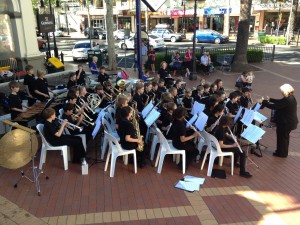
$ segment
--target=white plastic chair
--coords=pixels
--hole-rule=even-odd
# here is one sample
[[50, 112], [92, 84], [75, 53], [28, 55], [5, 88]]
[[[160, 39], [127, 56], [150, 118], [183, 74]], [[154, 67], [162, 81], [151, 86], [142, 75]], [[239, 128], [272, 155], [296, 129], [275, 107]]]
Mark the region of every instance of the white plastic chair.
[[104, 117], [109, 123], [112, 130], [116, 132], [116, 125], [114, 119], [110, 113], [106, 113]]
[[107, 112], [112, 116], [110, 117], [115, 118], [116, 112], [115, 108], [113, 107], [109, 107], [107, 110]]
[[61, 118], [64, 113], [64, 111], [62, 107], [60, 110], [59, 108], [59, 115]]
[[46, 154], [48, 150], [58, 150], [62, 151], [63, 158], [64, 164], [64, 169], [67, 170], [68, 170], [68, 159], [70, 159], [70, 150], [68, 146], [67, 145], [59, 146], [53, 146], [48, 143], [44, 136], [44, 131], [43, 133], [44, 125], [42, 124], [37, 124], [36, 128], [38, 130], [42, 140], [42, 147], [40, 159], [39, 169], [42, 170], [42, 166], [46, 159]]
[[[158, 143], [160, 143], [159, 140], [158, 134], [156, 130], [157, 126], [156, 128], [152, 128], [151, 132], [155, 132], [154, 133], [151, 143], [150, 154], [150, 156], [151, 162], [154, 158], [155, 150]], [[172, 140], [168, 140], [167, 139], [168, 143], [172, 143]]]
[[207, 176], [211, 176], [212, 171], [215, 158], [218, 157], [220, 157], [219, 164], [219, 166], [222, 166], [223, 162], [223, 157], [226, 156], [230, 156], [231, 158], [231, 175], [233, 175], [234, 165], [234, 154], [231, 152], [222, 152], [218, 140], [214, 136], [210, 134], [205, 131], [203, 131], [202, 134], [208, 145], [205, 153], [201, 167], [201, 171], [202, 170], [208, 154], [210, 154], [209, 163], [208, 167]]
[[[105, 131], [106, 131], [119, 141], [120, 139], [120, 138], [118, 134], [115, 130], [113, 130], [110, 123], [103, 117], [102, 120], [102, 124], [104, 127]], [[101, 154], [101, 158], [103, 161], [104, 157], [108, 143], [108, 141], [104, 136], [104, 139], [102, 143]]]
[[104, 171], [107, 171], [108, 164], [110, 159], [110, 154], [112, 159], [111, 160], [110, 177], [114, 177], [115, 166], [117, 157], [120, 156], [124, 156], [126, 157], [124, 163], [126, 166], [128, 163], [128, 156], [129, 154], [133, 154], [134, 160], [134, 172], [137, 173], [137, 166], [136, 151], [135, 149], [129, 150], [123, 150], [117, 139], [110, 134], [106, 131], [104, 131], [105, 133], [105, 139], [107, 139], [109, 144], [109, 150], [107, 156], [105, 167]]
[[[158, 154], [156, 160], [155, 166], [156, 168], [158, 163], [158, 168], [157, 173], [159, 173], [160, 175], [162, 168], [164, 159], [167, 154], [178, 155], [182, 155], [182, 171], [184, 175], [185, 173], [186, 163], [186, 159], [185, 150], [179, 150], [174, 147], [171, 143], [169, 143], [162, 133], [157, 127], [156, 130], [158, 135], [160, 146]], [[159, 160], [159, 164], [158, 162]]]

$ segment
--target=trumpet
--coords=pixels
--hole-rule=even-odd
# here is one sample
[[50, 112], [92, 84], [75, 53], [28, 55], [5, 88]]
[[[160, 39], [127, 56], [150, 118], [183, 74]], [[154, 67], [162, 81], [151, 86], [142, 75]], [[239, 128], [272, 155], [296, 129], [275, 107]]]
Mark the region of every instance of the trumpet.
[[[79, 129], [80, 132], [82, 132], [83, 128], [78, 126], [71, 123], [68, 123], [67, 128], [69, 128], [73, 130], [78, 129]], [[64, 120], [59, 118], [56, 119], [58, 119], [60, 123], [64, 122]]]
[[109, 101], [112, 101], [113, 98], [112, 95], [108, 94], [107, 92], [103, 91], [104, 94], [106, 99]]
[[[87, 104], [86, 106], [87, 110], [94, 114], [97, 113]], [[81, 104], [85, 104], [86, 103], [83, 99], [79, 97], [79, 101]]]
[[[86, 118], [91, 121], [93, 121], [93, 119], [88, 116], [87, 113], [85, 113], [84, 111], [82, 112], [85, 117]], [[75, 106], [78, 111], [82, 109], [81, 108], [79, 105], [75, 104]]]
[[118, 88], [112, 87], [111, 90], [113, 92], [117, 95], [121, 94], [122, 91], [117, 89]]
[[[91, 122], [85, 119], [81, 120], [88, 125], [94, 126], [96, 124], [93, 122]], [[78, 118], [81, 117], [75, 114], [72, 114], [72, 116], [76, 116], [74, 117]]]

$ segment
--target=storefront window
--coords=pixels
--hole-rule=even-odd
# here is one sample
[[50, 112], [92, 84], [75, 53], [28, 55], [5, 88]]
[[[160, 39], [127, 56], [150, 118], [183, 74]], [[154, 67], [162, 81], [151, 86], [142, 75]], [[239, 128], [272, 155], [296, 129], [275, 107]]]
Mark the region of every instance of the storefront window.
[[[5, 14], [0, 14], [0, 60], [6, 59], [14, 56], [14, 51], [15, 51], [13, 42], [13, 38], [12, 34], [10, 18], [9, 15]], [[1, 3], [0, 6], [1, 8]]]

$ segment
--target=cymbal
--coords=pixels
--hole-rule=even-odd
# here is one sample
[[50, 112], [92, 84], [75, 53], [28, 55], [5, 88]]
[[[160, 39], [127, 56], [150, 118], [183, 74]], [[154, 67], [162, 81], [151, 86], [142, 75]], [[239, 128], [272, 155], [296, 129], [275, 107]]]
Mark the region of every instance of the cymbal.
[[24, 166], [31, 161], [32, 157], [36, 154], [38, 146], [38, 140], [36, 134], [32, 134], [32, 150], [31, 147], [30, 134], [27, 132], [20, 129], [16, 129], [7, 133], [1, 138], [0, 143], [0, 166], [5, 168], [12, 169], [17, 169]]

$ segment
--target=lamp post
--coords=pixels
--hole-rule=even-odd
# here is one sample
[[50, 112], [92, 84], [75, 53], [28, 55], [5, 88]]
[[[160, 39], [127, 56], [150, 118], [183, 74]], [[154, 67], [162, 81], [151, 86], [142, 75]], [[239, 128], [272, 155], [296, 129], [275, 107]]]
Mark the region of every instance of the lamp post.
[[196, 59], [195, 55], [196, 41], [196, 24], [197, 20], [196, 22], [197, 16], [197, 0], [195, 0], [194, 3], [194, 16], [193, 23], [194, 21], [193, 32], [193, 38], [194, 36], [193, 41], [193, 73], [196, 73]]
[[183, 22], [183, 32], [185, 35], [186, 26], [186, 22], [185, 24], [186, 20], [185, 22], [186, 8], [186, 0], [182, 0], [181, 5], [182, 6], [184, 7]]
[[277, 28], [277, 44], [279, 43], [279, 39], [278, 41], [279, 37], [279, 31], [281, 19], [281, 9], [282, 5], [284, 2], [280, 0], [277, 1], [278, 5], [278, 9], [279, 7], [278, 11], [278, 15]]

